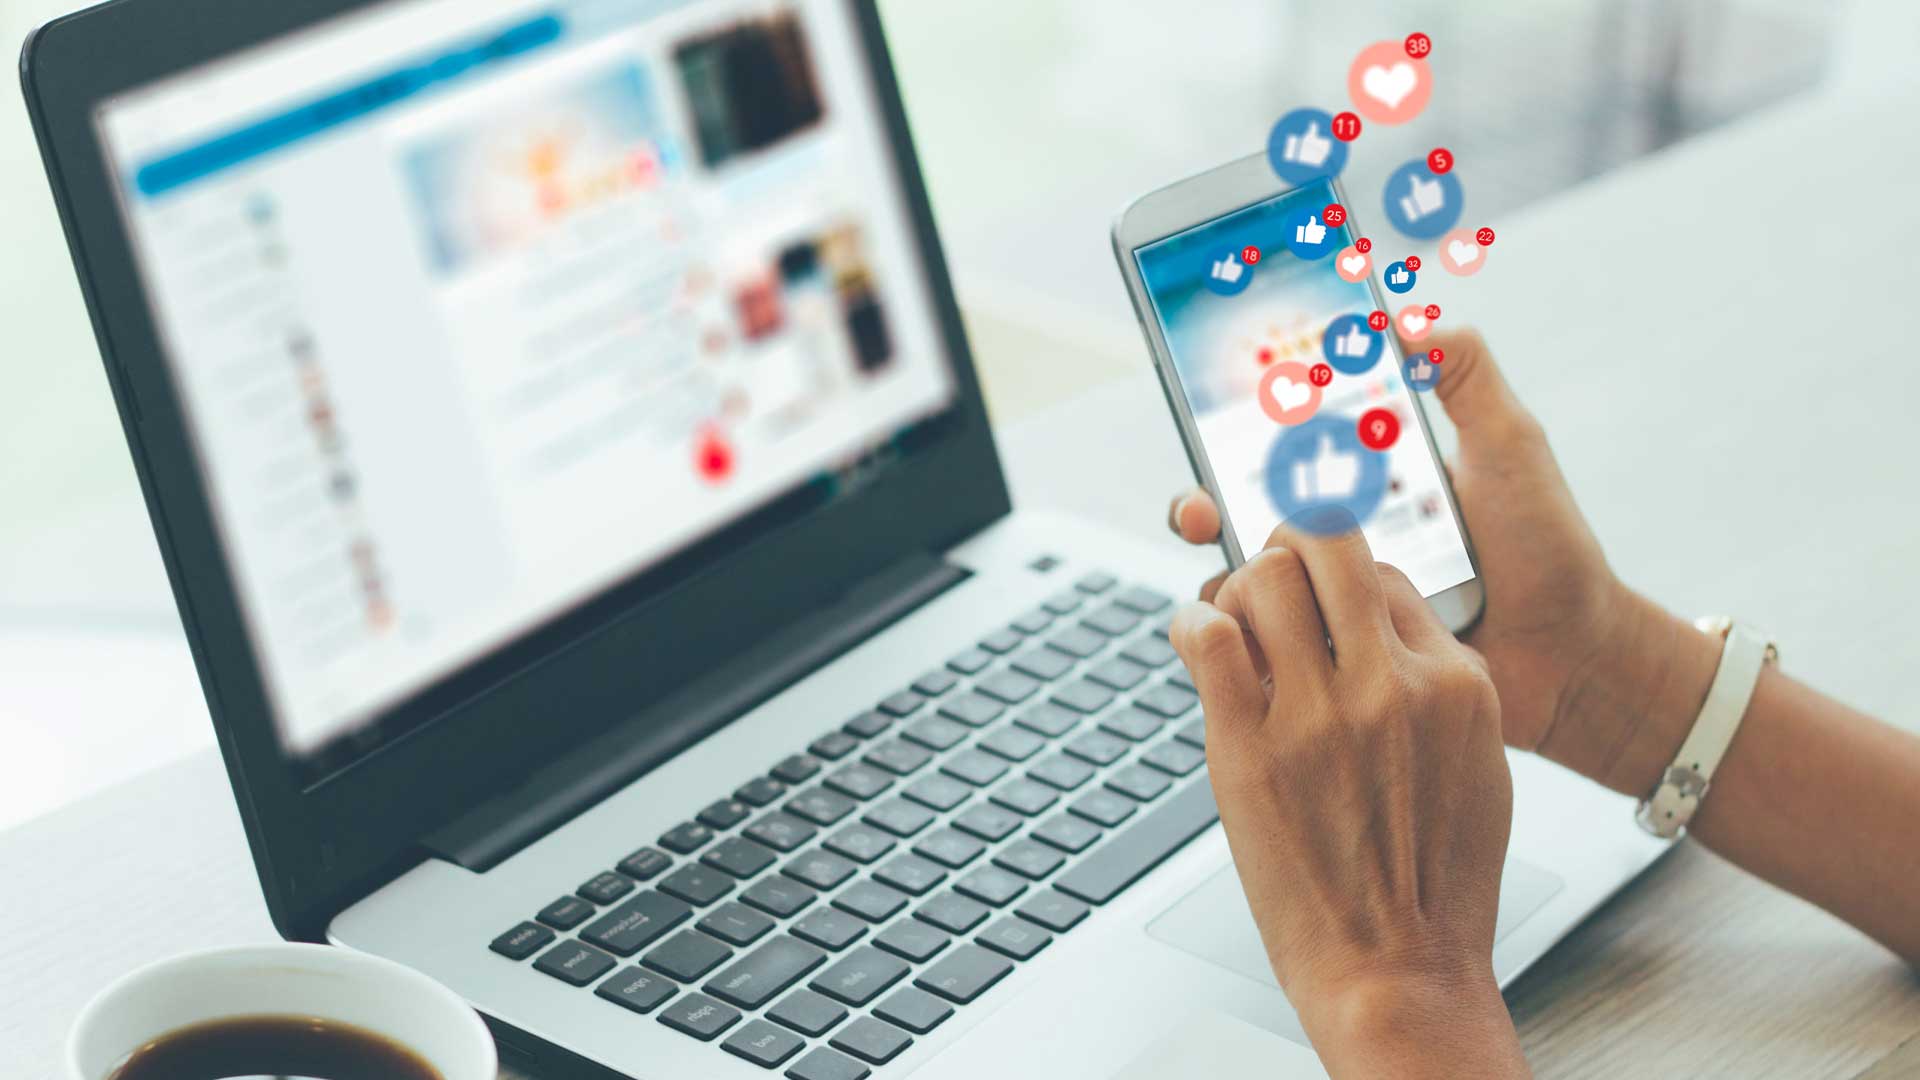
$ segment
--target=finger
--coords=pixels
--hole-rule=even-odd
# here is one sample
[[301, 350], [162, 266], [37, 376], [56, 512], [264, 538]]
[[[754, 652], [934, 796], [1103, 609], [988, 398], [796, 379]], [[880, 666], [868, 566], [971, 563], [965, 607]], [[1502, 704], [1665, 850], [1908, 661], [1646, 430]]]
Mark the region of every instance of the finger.
[[1343, 506], [1331, 505], [1311, 510], [1274, 529], [1267, 543], [1294, 550], [1302, 563], [1328, 637], [1332, 642], [1335, 665], [1354, 659], [1363, 664], [1376, 658], [1397, 640], [1370, 548], [1354, 517]]
[[1169, 509], [1168, 523], [1171, 530], [1189, 543], [1198, 544], [1212, 543], [1219, 539], [1221, 524], [1217, 509], [1210, 495], [1203, 489], [1195, 488], [1174, 498]]
[[1191, 675], [1210, 733], [1256, 730], [1264, 719], [1269, 703], [1240, 622], [1209, 604], [1197, 601], [1177, 611], [1169, 629], [1169, 639]]
[[1227, 571], [1222, 571], [1203, 583], [1200, 589], [1198, 597], [1201, 601], [1212, 603], [1216, 597], [1227, 576]]
[[1415, 653], [1430, 654], [1448, 647], [1454, 638], [1425, 599], [1405, 574], [1396, 567], [1385, 563], [1375, 563], [1393, 627], [1400, 640]]
[[1442, 349], [1445, 354], [1435, 391], [1469, 453], [1475, 444], [1484, 445], [1510, 438], [1517, 431], [1536, 431], [1539, 425], [1518, 398], [1497, 365], [1483, 337], [1475, 329], [1433, 332], [1423, 344]]
[[1276, 687], [1299, 688], [1324, 685], [1332, 675], [1333, 661], [1326, 644], [1326, 631], [1304, 566], [1296, 553], [1283, 547], [1271, 547], [1256, 554], [1225, 579], [1213, 603], [1250, 631]]

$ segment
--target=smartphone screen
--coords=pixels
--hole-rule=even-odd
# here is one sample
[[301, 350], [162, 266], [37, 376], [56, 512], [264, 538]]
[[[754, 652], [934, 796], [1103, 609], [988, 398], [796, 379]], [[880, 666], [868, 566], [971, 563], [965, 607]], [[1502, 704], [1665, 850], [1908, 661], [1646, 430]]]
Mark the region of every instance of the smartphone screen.
[[[1312, 511], [1337, 504], [1360, 522], [1376, 559], [1397, 565], [1429, 597], [1473, 578], [1471, 559], [1408, 378], [1429, 382], [1439, 374], [1419, 352], [1409, 368], [1390, 329], [1364, 371], [1350, 360], [1338, 366], [1325, 386], [1302, 385], [1311, 366], [1328, 361], [1322, 342], [1330, 322], [1341, 315], [1365, 317], [1377, 307], [1367, 280], [1348, 282], [1337, 273], [1336, 259], [1358, 234], [1344, 224], [1331, 256], [1306, 261], [1289, 254], [1282, 232], [1304, 208], [1320, 208], [1338, 200], [1330, 182], [1295, 189], [1134, 249], [1134, 258], [1171, 357], [1177, 383], [1210, 466], [1227, 523], [1245, 555], [1259, 550], [1274, 527], [1285, 519], [1315, 520]], [[1257, 265], [1219, 266], [1223, 256], [1248, 246], [1262, 252]], [[1375, 410], [1390, 412], [1398, 435], [1383, 450], [1369, 447], [1387, 427]], [[1373, 439], [1362, 438], [1361, 417], [1372, 417]], [[1415, 302], [1410, 292], [1388, 314]]]

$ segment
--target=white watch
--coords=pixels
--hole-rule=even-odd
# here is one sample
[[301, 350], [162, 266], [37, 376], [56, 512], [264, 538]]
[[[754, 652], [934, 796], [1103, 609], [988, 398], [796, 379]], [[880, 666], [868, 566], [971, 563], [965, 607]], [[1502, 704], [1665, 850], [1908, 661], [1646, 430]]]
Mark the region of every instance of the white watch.
[[1682, 834], [1709, 789], [1710, 782], [1741, 723], [1765, 665], [1778, 661], [1778, 648], [1767, 634], [1738, 624], [1725, 616], [1708, 616], [1694, 621], [1700, 630], [1723, 638], [1722, 654], [1712, 683], [1691, 731], [1656, 789], [1639, 804], [1636, 818], [1642, 828], [1659, 838], [1672, 838]]

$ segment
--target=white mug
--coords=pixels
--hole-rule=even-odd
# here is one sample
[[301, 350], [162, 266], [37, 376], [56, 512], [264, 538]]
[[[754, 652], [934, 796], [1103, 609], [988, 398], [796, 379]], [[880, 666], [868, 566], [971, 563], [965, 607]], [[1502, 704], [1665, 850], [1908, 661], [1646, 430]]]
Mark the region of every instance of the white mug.
[[306, 944], [283, 943], [209, 950], [160, 961], [131, 972], [102, 990], [82, 1011], [70, 1032], [66, 1055], [69, 1080], [105, 1080], [135, 1050], [162, 1035], [194, 1024], [242, 1017], [291, 1015], [318, 1018], [363, 1028], [410, 1049], [438, 1071], [443, 1080], [497, 1080], [497, 1051], [483, 1021], [458, 995], [427, 976], [392, 961], [339, 948]]

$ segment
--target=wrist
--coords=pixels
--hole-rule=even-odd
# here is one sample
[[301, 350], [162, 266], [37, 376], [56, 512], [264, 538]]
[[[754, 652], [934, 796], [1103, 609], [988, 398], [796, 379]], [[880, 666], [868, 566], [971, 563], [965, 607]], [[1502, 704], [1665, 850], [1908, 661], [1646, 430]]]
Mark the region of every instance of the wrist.
[[1316, 994], [1300, 1008], [1302, 1024], [1333, 1077], [1470, 1075], [1502, 1078], [1530, 1076], [1513, 1024], [1489, 965], [1480, 965], [1471, 971], [1426, 972], [1351, 980], [1332, 991]]

